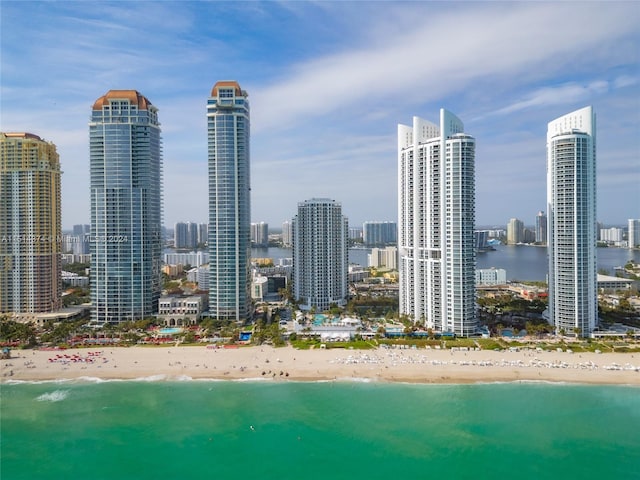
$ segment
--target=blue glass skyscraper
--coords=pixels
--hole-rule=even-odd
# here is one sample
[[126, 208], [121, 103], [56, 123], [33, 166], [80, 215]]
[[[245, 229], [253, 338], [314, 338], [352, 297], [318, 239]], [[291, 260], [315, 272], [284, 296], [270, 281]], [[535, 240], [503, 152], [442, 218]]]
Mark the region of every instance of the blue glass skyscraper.
[[112, 323], [141, 319], [156, 313], [161, 289], [161, 271], [162, 249], [161, 132], [156, 109], [148, 99], [135, 90], [112, 90], [94, 102], [90, 124], [91, 232], [91, 278], [92, 322], [99, 324]]
[[212, 318], [241, 321], [250, 315], [250, 249], [251, 243], [250, 198], [250, 113], [247, 93], [241, 89], [237, 81], [219, 81], [214, 86], [207, 104], [208, 157], [209, 183], [209, 224], [208, 241], [210, 256], [209, 313]]

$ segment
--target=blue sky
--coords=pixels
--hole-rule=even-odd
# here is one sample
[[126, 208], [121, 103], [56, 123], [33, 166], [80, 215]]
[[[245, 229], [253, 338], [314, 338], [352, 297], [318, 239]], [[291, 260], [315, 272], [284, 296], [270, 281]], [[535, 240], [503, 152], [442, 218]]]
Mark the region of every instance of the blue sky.
[[546, 126], [552, 119], [591, 104], [597, 114], [598, 219], [607, 224], [626, 224], [626, 218], [640, 218], [640, 9], [637, 2], [322, 2], [124, 2], [32, 2], [1, 1], [0, 130], [32, 132], [56, 144], [63, 168], [62, 227], [89, 222], [88, 122], [92, 103], [111, 89], [137, 89], [158, 108], [163, 134], [165, 223], [207, 220], [206, 101], [216, 80], [234, 79], [248, 92], [251, 108], [252, 222], [264, 221], [277, 228], [295, 214], [298, 202], [317, 196], [339, 200], [352, 227], [373, 220], [397, 220], [397, 124], [410, 124], [414, 115], [437, 123], [440, 107], [454, 112], [465, 124], [465, 131], [476, 138], [476, 225], [505, 225], [512, 216], [532, 225], [537, 211], [546, 209]]

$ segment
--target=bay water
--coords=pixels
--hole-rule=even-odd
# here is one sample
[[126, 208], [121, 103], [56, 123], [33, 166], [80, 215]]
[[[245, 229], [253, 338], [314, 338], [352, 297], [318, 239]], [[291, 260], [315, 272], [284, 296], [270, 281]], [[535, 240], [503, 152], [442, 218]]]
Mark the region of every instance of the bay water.
[[[547, 251], [546, 247], [524, 245], [496, 245], [495, 250], [477, 254], [476, 265], [478, 269], [498, 268], [505, 269], [508, 281], [546, 281], [548, 268], [547, 261]], [[597, 264], [599, 270], [606, 270], [609, 275], [614, 275], [616, 267], [625, 265], [630, 259], [640, 264], [640, 250], [632, 250], [624, 248], [609, 247], [597, 249]], [[272, 258], [276, 263], [279, 258], [291, 258], [292, 254], [291, 249], [269, 247], [271, 248], [252, 248], [252, 258]], [[367, 255], [372, 252], [369, 248], [351, 248], [349, 252], [349, 262], [364, 266], [368, 265]]]
[[3, 384], [1, 388], [1, 475], [2, 480], [75, 479], [328, 479], [487, 479], [640, 479], [640, 388], [632, 386], [603, 386], [533, 383], [434, 385], [351, 382], [191, 381], [89, 381]]

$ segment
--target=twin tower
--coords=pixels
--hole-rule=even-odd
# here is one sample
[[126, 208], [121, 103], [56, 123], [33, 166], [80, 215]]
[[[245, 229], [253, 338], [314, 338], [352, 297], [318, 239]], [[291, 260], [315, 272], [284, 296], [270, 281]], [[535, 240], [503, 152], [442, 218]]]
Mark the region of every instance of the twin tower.
[[[162, 287], [162, 140], [157, 108], [145, 97], [135, 90], [110, 90], [93, 104], [90, 124], [91, 252], [91, 270], [92, 322], [99, 324], [141, 319], [155, 314]], [[209, 229], [210, 271], [209, 312], [214, 319], [243, 320], [250, 314], [250, 113], [247, 93], [234, 81], [220, 81], [214, 85], [207, 103], [209, 201]]]

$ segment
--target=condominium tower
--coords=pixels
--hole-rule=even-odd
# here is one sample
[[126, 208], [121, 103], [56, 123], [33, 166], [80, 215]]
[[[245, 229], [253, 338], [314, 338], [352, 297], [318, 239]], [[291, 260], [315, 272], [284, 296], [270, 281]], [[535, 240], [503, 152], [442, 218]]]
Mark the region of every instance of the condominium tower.
[[640, 247], [640, 219], [628, 219], [628, 240], [627, 244], [629, 248], [633, 249], [634, 248]]
[[180, 249], [192, 249], [196, 248], [199, 242], [198, 235], [198, 230], [199, 226], [197, 223], [189, 222], [177, 222], [174, 226], [174, 247]]
[[464, 125], [454, 114], [441, 109], [439, 126], [414, 116], [412, 126], [398, 125], [398, 198], [399, 302], [400, 314], [437, 331], [466, 335], [474, 333], [477, 327], [475, 299], [475, 250], [474, 246], [475, 200], [475, 139], [464, 133]]
[[48, 312], [61, 308], [61, 204], [60, 181], [61, 174], [59, 158], [55, 145], [31, 133], [0, 133], [0, 313], [29, 313]]
[[588, 336], [595, 327], [597, 322], [596, 211], [596, 122], [594, 110], [589, 106], [563, 116], [549, 123], [547, 133], [547, 198], [549, 281], [549, 318], [558, 332]]
[[251, 245], [250, 216], [250, 114], [248, 96], [236, 81], [218, 81], [213, 88], [207, 106], [209, 193], [209, 224], [208, 243], [210, 255], [209, 312], [212, 318], [241, 321], [250, 315], [250, 249]]
[[301, 309], [308, 310], [314, 308], [319, 311], [327, 311], [333, 303], [338, 306], [345, 306], [348, 292], [348, 249], [347, 245], [348, 229], [347, 219], [342, 214], [341, 204], [334, 200], [322, 198], [314, 198], [298, 204], [298, 211], [292, 222], [293, 226], [293, 295], [300, 303]]
[[363, 223], [363, 243], [367, 246], [385, 246], [391, 244], [395, 244], [397, 240], [397, 223], [388, 221], [370, 221]]
[[546, 215], [544, 211], [539, 211], [536, 216], [535, 223], [535, 242], [537, 243], [546, 244], [547, 238], [547, 219]]
[[113, 323], [141, 319], [156, 313], [161, 290], [162, 234], [162, 194], [161, 187], [162, 165], [161, 131], [156, 107], [145, 97], [136, 90], [111, 90], [94, 103], [89, 127], [91, 207], [91, 281], [92, 321], [98, 324]]
[[507, 225], [507, 243], [512, 245], [524, 242], [524, 223], [520, 220], [516, 218], [511, 218]]
[[268, 223], [264, 222], [259, 222], [257, 223], [251, 223], [251, 241], [254, 246], [259, 247], [267, 247], [269, 243]]

